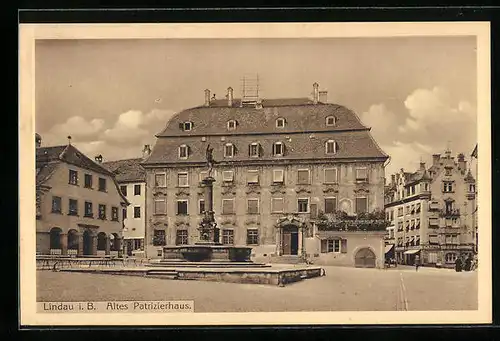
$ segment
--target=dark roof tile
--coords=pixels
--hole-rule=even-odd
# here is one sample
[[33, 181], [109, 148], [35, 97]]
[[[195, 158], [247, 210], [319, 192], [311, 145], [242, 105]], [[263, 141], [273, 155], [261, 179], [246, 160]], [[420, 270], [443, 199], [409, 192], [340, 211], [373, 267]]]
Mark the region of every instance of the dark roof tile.
[[142, 182], [146, 180], [146, 173], [144, 169], [140, 164], [142, 160], [141, 158], [130, 159], [120, 160], [105, 162], [102, 165], [114, 174], [116, 179], [118, 183], [125, 182]]

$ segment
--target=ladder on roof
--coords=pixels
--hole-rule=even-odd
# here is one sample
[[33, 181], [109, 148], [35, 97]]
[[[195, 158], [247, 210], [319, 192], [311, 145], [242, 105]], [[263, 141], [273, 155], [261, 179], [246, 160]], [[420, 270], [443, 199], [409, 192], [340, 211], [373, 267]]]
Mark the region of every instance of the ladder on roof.
[[258, 74], [254, 76], [247, 76], [249, 75], [244, 76], [241, 80], [241, 89], [242, 93], [241, 98], [241, 106], [254, 106], [258, 103], [259, 99], [259, 76]]

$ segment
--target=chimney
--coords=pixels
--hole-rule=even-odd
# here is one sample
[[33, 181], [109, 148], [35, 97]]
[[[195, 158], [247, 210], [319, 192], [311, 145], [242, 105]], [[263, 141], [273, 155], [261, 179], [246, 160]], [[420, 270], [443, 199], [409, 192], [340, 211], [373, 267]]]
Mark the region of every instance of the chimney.
[[233, 105], [233, 91], [232, 87], [228, 87], [227, 91], [228, 107], [232, 107]]
[[318, 103], [319, 99], [319, 84], [315, 82], [313, 85], [313, 103], [316, 104]]
[[433, 159], [432, 164], [434, 166], [438, 166], [440, 161], [440, 156], [442, 155], [438, 154], [433, 154], [432, 157], [432, 161]]
[[425, 166], [425, 162], [421, 161], [420, 162], [420, 170], [425, 170], [426, 169]]
[[37, 133], [35, 133], [35, 142], [36, 148], [40, 148], [41, 146], [42, 141], [41, 136]]
[[327, 91], [319, 91], [319, 102], [324, 104], [327, 103]]
[[143, 159], [146, 159], [151, 153], [151, 149], [149, 144], [146, 144], [146, 146], [145, 144], [142, 152], [143, 154]]
[[463, 153], [459, 153], [457, 157], [458, 165], [459, 170], [461, 170], [464, 174], [466, 170], [466, 166], [465, 155]]
[[102, 155], [100, 154], [96, 156], [95, 157], [95, 161], [98, 163], [102, 163], [103, 159]]
[[210, 105], [210, 91], [209, 89], [205, 89], [205, 101], [204, 106], [208, 106], [207, 107]]

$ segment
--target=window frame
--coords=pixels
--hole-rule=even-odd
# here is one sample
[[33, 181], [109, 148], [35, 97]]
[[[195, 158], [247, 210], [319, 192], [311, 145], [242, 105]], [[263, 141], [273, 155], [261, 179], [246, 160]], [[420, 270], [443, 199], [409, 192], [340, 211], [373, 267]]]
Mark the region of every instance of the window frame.
[[[205, 204], [205, 200], [204, 198], [200, 198], [199, 200], [198, 198], [198, 213], [199, 215], [203, 215], [205, 213], [206, 209]], [[203, 210], [201, 210], [201, 203], [203, 203]]]
[[[183, 124], [183, 131], [191, 131], [193, 127], [193, 123], [190, 121], [184, 121]], [[188, 129], [186, 128], [189, 127]]]
[[[329, 155], [333, 155], [337, 153], [337, 142], [334, 140], [327, 140], [325, 143], [325, 154]], [[333, 152], [329, 152], [329, 148], [328, 147], [331, 143], [333, 146]]]
[[[222, 204], [221, 211], [221, 215], [234, 215], [236, 214], [235, 199], [236, 198], [225, 198], [221, 200], [221, 206]], [[224, 211], [224, 202], [232, 202], [232, 212], [229, 213]]]
[[[297, 197], [297, 213], [303, 213], [305, 214], [310, 213], [310, 198], [303, 197], [299, 197], [298, 199]], [[307, 210], [305, 211], [301, 211], [300, 208], [300, 201], [302, 201], [305, 200], [307, 201]]]
[[[284, 197], [272, 197], [271, 200], [271, 213], [281, 213], [285, 212], [285, 204]], [[275, 200], [281, 200], [281, 204], [282, 208], [281, 210], [275, 210], [274, 203]]]
[[[234, 245], [234, 229], [230, 228], [223, 228], [221, 232], [221, 240], [223, 245]], [[226, 242], [226, 238], [229, 238], [229, 241], [232, 241], [230, 242]], [[227, 236], [226, 234], [227, 232]]]
[[[176, 202], [176, 215], [179, 216], [185, 216], [189, 215], [189, 199], [177, 199]], [[179, 210], [179, 203], [180, 203], [182, 202], [186, 203], [186, 213], [180, 213]]]
[[[229, 182], [234, 182], [234, 170], [224, 170], [223, 172], [222, 170], [222, 175], [223, 181], [224, 183]], [[230, 178], [225, 176], [229, 174], [229, 173], [231, 174]]]
[[119, 222], [119, 211], [118, 207], [114, 206], [112, 206], [111, 209], [111, 221]]
[[[143, 187], [139, 184], [134, 184], [134, 196], [140, 196], [141, 194], [141, 187]], [[138, 192], [137, 193], [137, 188], [139, 188]]]
[[[246, 238], [246, 245], [259, 245], [259, 229], [257, 228], [249, 228], [247, 229]], [[249, 239], [251, 238], [256, 238], [254, 243]], [[253, 235], [251, 235], [252, 232], [256, 233]]]
[[[323, 172], [324, 174], [324, 183], [327, 184], [338, 184], [338, 168], [334, 167], [330, 168], [325, 168]], [[327, 171], [335, 171], [335, 178], [333, 182], [328, 182], [327, 179], [327, 175], [326, 177]]]
[[[356, 167], [355, 170], [355, 181], [359, 183], [367, 183], [368, 181], [369, 176], [368, 175], [368, 168], [366, 167]], [[364, 170], [367, 177], [363, 178], [358, 177], [358, 171], [362, 171], [360, 170]]]
[[[155, 198], [153, 202], [154, 206], [153, 207], [153, 215], [166, 215], [167, 213], [167, 201], [165, 197], [161, 198]], [[164, 202], [164, 208], [163, 212], [158, 212], [157, 207], [157, 203], [160, 202]]]
[[[78, 171], [70, 169], [69, 170], [69, 175], [68, 184], [78, 186]], [[72, 176], [73, 174], [74, 176], [74, 177]]]
[[[51, 213], [62, 214], [62, 197], [58, 196], [52, 196], [52, 200]], [[59, 209], [58, 210], [54, 210], [54, 202], [58, 200], [55, 199], [58, 199], [59, 207]]]
[[[260, 146], [261, 145], [257, 142], [251, 142], [249, 146], [249, 156], [254, 158], [258, 158], [260, 155], [260, 150], [259, 152]], [[255, 154], [253, 153], [252, 152], [252, 147], [255, 147]]]
[[[311, 170], [309, 169], [304, 168], [302, 169], [297, 169], [297, 184], [300, 185], [310, 185], [311, 183]], [[303, 183], [299, 181], [300, 177], [300, 175], [299, 177], [300, 172], [304, 172], [307, 171], [307, 182], [305, 183]]]
[[[235, 145], [232, 143], [227, 143], [225, 144], [224, 145], [224, 158], [233, 158], [235, 154]], [[231, 152], [230, 154], [232, 155], [229, 155], [227, 147], [230, 147]]]
[[[78, 206], [78, 199], [68, 198], [68, 215], [71, 216], [78, 216], [79, 207]], [[72, 209], [72, 203], [74, 203], [76, 207], [73, 211]]]
[[105, 204], [98, 204], [98, 219], [102, 220], [106, 220], [107, 218], [107, 205]]
[[[233, 131], [236, 130], [237, 126], [237, 121], [233, 119], [232, 120], [228, 120], [227, 123], [227, 130]], [[230, 127], [231, 124], [235, 125], [232, 127]]]
[[[91, 189], [93, 188], [93, 175], [91, 174], [85, 173], [84, 176], [84, 188]], [[87, 184], [87, 180], [90, 179], [89, 184]]]
[[[84, 217], [87, 218], [93, 218], [93, 203], [90, 201], [84, 201]], [[87, 208], [89, 208], [90, 206], [90, 210], [88, 212]], [[87, 205], [90, 204], [89, 206]]]
[[[337, 197], [324, 197], [324, 212], [326, 213], [333, 213], [337, 211], [338, 209], [338, 202]], [[333, 211], [331, 212], [327, 212], [327, 208], [326, 201], [328, 200], [334, 200], [335, 202], [335, 204], [333, 206]]]
[[[107, 192], [107, 179], [105, 178], [99, 177], [98, 184], [98, 190], [102, 192]], [[101, 184], [105, 184], [104, 185], [102, 188]]]
[[[369, 208], [368, 197], [366, 196], [356, 196], [355, 199], [355, 212], [356, 214], [363, 213], [367, 213], [369, 212]], [[365, 199], [365, 204], [366, 208], [365, 211], [359, 212], [358, 209], [358, 199]]]
[[[284, 184], [285, 182], [285, 170], [281, 168], [282, 169], [273, 169], [273, 183], [279, 183]], [[281, 181], [276, 180], [276, 172], [281, 172]]]
[[[167, 181], [166, 172], [158, 172], [154, 174], [154, 180], [156, 189], [157, 188], [166, 188], [167, 186]], [[164, 185], [165, 186], [162, 186], [158, 185], [157, 178], [157, 177], [161, 177], [159, 176], [163, 177]]]
[[[128, 193], [128, 186], [126, 185], [120, 185], [120, 192], [121, 192], [123, 196], [127, 197]], [[125, 189], [125, 191], [122, 190]]]
[[189, 233], [188, 229], [177, 229], [176, 232], [176, 236], [175, 245], [188, 245], [189, 243]]
[[[141, 211], [141, 206], [139, 205], [135, 205], [133, 208], [133, 214], [134, 212], [133, 217], [135, 219], [140, 219], [141, 217], [142, 212]], [[139, 212], [138, 216], [137, 213], [137, 212]], [[138, 211], [136, 210], [137, 208], [138, 210]]]
[[[246, 213], [249, 215], [256, 215], [260, 214], [260, 199], [258, 198], [247, 198], [247, 205]], [[250, 212], [250, 203], [251, 201], [253, 202], [257, 201], [256, 212]]]
[[[177, 175], [177, 187], [182, 188], [188, 188], [189, 186], [189, 173], [187, 172], [178, 172]], [[185, 176], [186, 181], [185, 185], [181, 185], [181, 180], [180, 182], [181, 176]]]
[[[259, 170], [247, 170], [247, 184], [254, 185], [258, 185], [260, 182]], [[256, 182], [250, 181], [249, 176], [249, 174], [253, 174], [257, 177], [257, 181]]]
[[[325, 118], [325, 125], [328, 126], [336, 126], [336, 124], [337, 118], [334, 116], [332, 115], [330, 115]], [[329, 123], [329, 119], [333, 119], [333, 123]]]
[[[273, 143], [273, 148], [272, 153], [273, 151], [273, 156], [284, 156], [284, 143], [280, 141], [278, 141]], [[276, 146], [280, 145], [280, 153], [277, 153], [276, 150]]]
[[[188, 145], [184, 144], [181, 144], [178, 148], [178, 155], [179, 159], [184, 159], [182, 160], [188, 159], [189, 155], [189, 149]], [[181, 155], [183, 154], [183, 150], [184, 151], [185, 156]]]
[[[282, 129], [285, 128], [286, 124], [286, 122], [285, 118], [280, 117], [278, 118], [277, 118], [275, 122], [276, 128]], [[278, 122], [282, 122], [282, 123], [281, 127]]]

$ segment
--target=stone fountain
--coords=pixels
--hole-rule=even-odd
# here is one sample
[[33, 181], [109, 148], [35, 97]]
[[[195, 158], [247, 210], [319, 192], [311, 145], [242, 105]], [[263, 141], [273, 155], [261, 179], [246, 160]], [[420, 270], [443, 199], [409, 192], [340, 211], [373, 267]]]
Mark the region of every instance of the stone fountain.
[[211, 175], [213, 168], [214, 161], [212, 155], [213, 148], [207, 147], [206, 155], [208, 166], [208, 172], [207, 177], [202, 180], [202, 185], [204, 189], [205, 206], [205, 210], [203, 218], [198, 227], [199, 234], [198, 241], [191, 245], [164, 246], [164, 252], [163, 263], [170, 262], [197, 262], [224, 263], [228, 262], [247, 263], [248, 265], [255, 264], [250, 260], [251, 252], [251, 248], [244, 246], [223, 245], [220, 241], [220, 236], [219, 229], [215, 220], [215, 213], [213, 207], [213, 185], [216, 180]]

